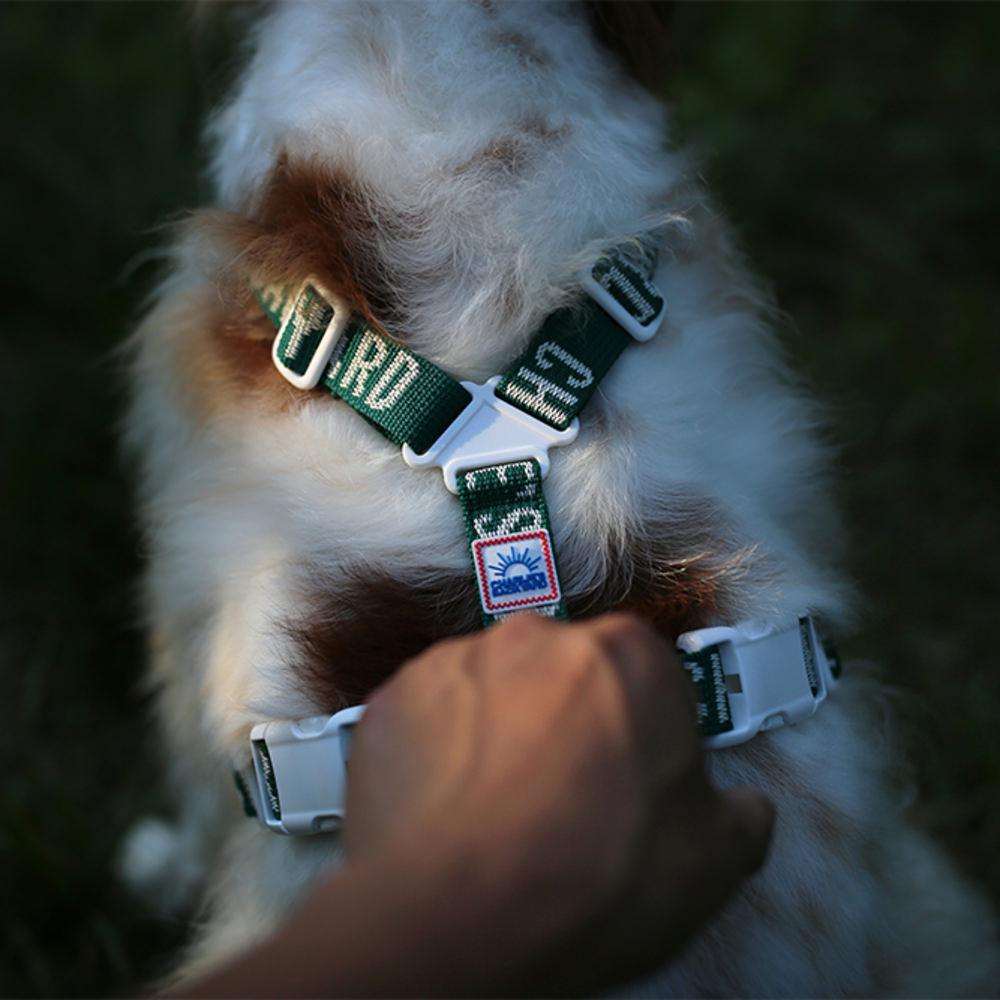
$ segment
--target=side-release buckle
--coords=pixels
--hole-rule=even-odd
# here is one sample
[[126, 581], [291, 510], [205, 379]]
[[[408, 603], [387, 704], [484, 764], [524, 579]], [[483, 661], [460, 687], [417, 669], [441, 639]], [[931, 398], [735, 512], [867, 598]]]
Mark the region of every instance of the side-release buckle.
[[423, 453], [417, 454], [407, 444], [402, 447], [403, 458], [411, 468], [421, 468], [434, 465], [442, 468], [446, 487], [454, 494], [458, 493], [457, 477], [460, 472], [510, 462], [531, 459], [538, 461], [542, 478], [547, 474], [550, 464], [548, 449], [553, 446], [569, 444], [577, 437], [580, 422], [575, 418], [566, 429], [560, 430], [538, 420], [522, 410], [498, 398], [494, 389], [502, 377], [496, 375], [484, 384], [463, 381], [461, 385], [471, 394], [472, 399], [438, 439]]
[[657, 332], [665, 314], [665, 300], [656, 287], [638, 270], [616, 252], [600, 258], [589, 271], [582, 271], [577, 274], [581, 285], [591, 298], [638, 342], [649, 341]]
[[677, 648], [684, 653], [716, 652], [720, 658], [733, 729], [704, 738], [706, 749], [719, 749], [746, 742], [760, 732], [800, 722], [814, 714], [837, 683], [835, 663], [819, 638], [812, 617], [802, 617], [794, 627], [783, 628], [746, 623], [733, 627], [706, 628], [683, 634], [677, 639]]
[[[813, 619], [804, 616], [793, 628], [764, 627], [751, 623], [697, 630], [679, 636], [676, 647], [684, 654], [706, 653], [719, 658], [733, 729], [702, 739], [706, 749], [720, 749], [746, 742], [759, 732], [800, 722], [812, 715], [836, 686], [840, 670], [834, 652], [820, 641]], [[253, 773], [238, 773], [237, 785], [246, 796], [247, 811], [274, 832], [293, 835], [314, 834], [338, 830], [344, 816], [347, 770], [353, 730], [366, 709], [359, 705], [330, 716], [258, 724], [251, 732]]]
[[346, 785], [346, 765], [349, 761], [352, 732], [364, 711], [364, 706], [354, 706], [330, 716], [313, 717], [295, 721], [277, 721], [258, 724], [251, 730], [251, 747], [254, 773], [251, 778], [255, 785], [252, 796], [261, 822], [274, 832], [290, 835], [314, 834], [338, 830], [344, 816]]
[[257, 293], [262, 305], [275, 319], [279, 330], [272, 347], [272, 359], [279, 372], [294, 386], [301, 389], [310, 389], [318, 385], [351, 318], [351, 312], [314, 277], [308, 277], [293, 295], [279, 298], [268, 291]]

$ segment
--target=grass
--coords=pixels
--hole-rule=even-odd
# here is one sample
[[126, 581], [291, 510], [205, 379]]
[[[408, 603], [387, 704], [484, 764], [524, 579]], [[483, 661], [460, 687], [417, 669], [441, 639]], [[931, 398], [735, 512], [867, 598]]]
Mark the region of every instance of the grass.
[[851, 534], [849, 563], [865, 594], [863, 626], [844, 651], [876, 659], [908, 696], [901, 701], [922, 793], [919, 818], [954, 849], [970, 873], [1000, 898], [995, 845], [1000, 842], [1000, 737], [992, 722], [1000, 710], [1000, 678], [993, 667], [993, 633], [998, 621], [1000, 530], [996, 498], [1000, 452], [1000, 304], [995, 287], [1000, 261], [994, 234], [1000, 219], [1000, 125], [992, 111], [1000, 94], [1000, 76], [990, 55], [991, 40], [1000, 37], [1000, 7], [993, 5], [733, 5], [681, 7], [678, 26], [683, 63], [675, 85], [680, 129], [710, 150], [709, 180], [741, 229], [751, 259], [774, 283], [779, 304], [795, 321], [786, 345], [831, 409], [833, 437], [841, 449], [841, 498]]
[[[681, 5], [677, 12], [676, 128], [701, 149], [706, 176], [793, 323], [785, 332], [786, 348], [829, 405], [832, 435], [840, 448], [841, 500], [852, 535], [848, 560], [865, 596], [863, 621], [845, 651], [875, 658], [899, 688], [922, 796], [917, 818], [948, 844], [966, 870], [1000, 901], [998, 780], [1000, 776], [1000, 679], [994, 667], [1000, 544], [996, 496], [1000, 447], [1000, 300], [996, 293], [1000, 168], [1000, 83], [991, 43], [1000, 36], [1000, 7], [993, 5]], [[117, 888], [111, 869], [117, 839], [134, 817], [157, 807], [154, 745], [137, 685], [143, 654], [133, 594], [142, 552], [132, 525], [128, 474], [114, 448], [122, 393], [113, 353], [155, 275], [156, 224], [199, 200], [197, 140], [200, 119], [227, 76], [225, 39], [193, 44], [185, 33], [183, 8], [173, 4], [32, 4], [0, 9], [7, 177], [0, 206], [6, 322], [0, 344], [3, 512], [0, 528], [0, 676], [5, 694], [0, 795], [0, 995], [126, 995], [151, 974], [183, 931], [151, 920]]]

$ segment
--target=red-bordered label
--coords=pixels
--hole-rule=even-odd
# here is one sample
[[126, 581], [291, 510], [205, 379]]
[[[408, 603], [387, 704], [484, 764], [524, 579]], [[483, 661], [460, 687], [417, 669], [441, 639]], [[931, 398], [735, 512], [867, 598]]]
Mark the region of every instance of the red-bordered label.
[[557, 603], [561, 597], [548, 530], [539, 530], [486, 538], [473, 542], [472, 551], [483, 610], [490, 615], [527, 608]]

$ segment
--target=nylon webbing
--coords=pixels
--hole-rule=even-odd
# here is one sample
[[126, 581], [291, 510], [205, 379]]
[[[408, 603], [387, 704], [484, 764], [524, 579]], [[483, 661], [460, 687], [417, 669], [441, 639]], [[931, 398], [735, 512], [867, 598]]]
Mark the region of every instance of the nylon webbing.
[[358, 318], [343, 336], [343, 346], [328, 369], [321, 384], [333, 395], [344, 400], [396, 445], [408, 444], [415, 452], [422, 453], [435, 442], [471, 400], [469, 392], [447, 373], [402, 345], [391, 340]]
[[[461, 384], [435, 365], [387, 337], [357, 314], [350, 314], [326, 370], [316, 374], [320, 384], [336, 398], [341, 398], [396, 445], [407, 445], [420, 454], [435, 442], [472, 398]], [[293, 286], [253, 289], [257, 300], [278, 331], [275, 347], [276, 361], [298, 377], [307, 371], [331, 323], [335, 322], [335, 307], [311, 281], [306, 281], [293, 296]]]
[[681, 653], [681, 662], [694, 686], [698, 722], [704, 736], [712, 736], [732, 730], [733, 726], [721, 656], [717, 647], [712, 646], [695, 653]]
[[533, 460], [490, 466], [458, 475], [458, 493], [480, 593], [482, 619], [487, 625], [519, 610], [530, 608], [556, 618], [568, 618], [559, 584], [539, 464]]
[[588, 300], [579, 308], [558, 310], [549, 317], [524, 353], [510, 367], [497, 386], [497, 396], [527, 412], [537, 419], [564, 430], [580, 412], [604, 377], [633, 338], [594, 301]]
[[[604, 256], [596, 262], [591, 272], [592, 279], [609, 293], [622, 309], [642, 327], [650, 326], [661, 313], [665, 304], [662, 296], [643, 271], [627, 260], [622, 254], [615, 252]], [[655, 263], [655, 251], [645, 267], [651, 273]]]
[[290, 299], [292, 286], [270, 286], [266, 287], [254, 287], [253, 293], [258, 303], [279, 332], [279, 337], [283, 337], [285, 332], [281, 327], [283, 317]]
[[[394, 443], [423, 455], [452, 425], [473, 398], [461, 384], [438, 367], [389, 338], [357, 315], [349, 316], [310, 278], [293, 294], [290, 288], [255, 290], [259, 302], [278, 329], [274, 359], [295, 385], [312, 386], [320, 376], [316, 366], [329, 362], [319, 384], [344, 401]], [[603, 258], [581, 279], [593, 298], [553, 313], [497, 385], [495, 396], [561, 432], [569, 427], [632, 338], [645, 339], [653, 333], [664, 302], [643, 274], [616, 252]], [[457, 483], [485, 624], [528, 607], [560, 619], [568, 616], [559, 585], [539, 463], [532, 458], [458, 471]]]

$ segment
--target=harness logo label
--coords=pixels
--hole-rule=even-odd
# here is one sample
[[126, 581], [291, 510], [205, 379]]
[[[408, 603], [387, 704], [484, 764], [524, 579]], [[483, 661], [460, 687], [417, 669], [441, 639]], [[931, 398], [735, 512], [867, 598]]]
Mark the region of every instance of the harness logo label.
[[549, 533], [542, 529], [475, 540], [471, 545], [483, 610], [489, 615], [556, 603], [561, 599]]

